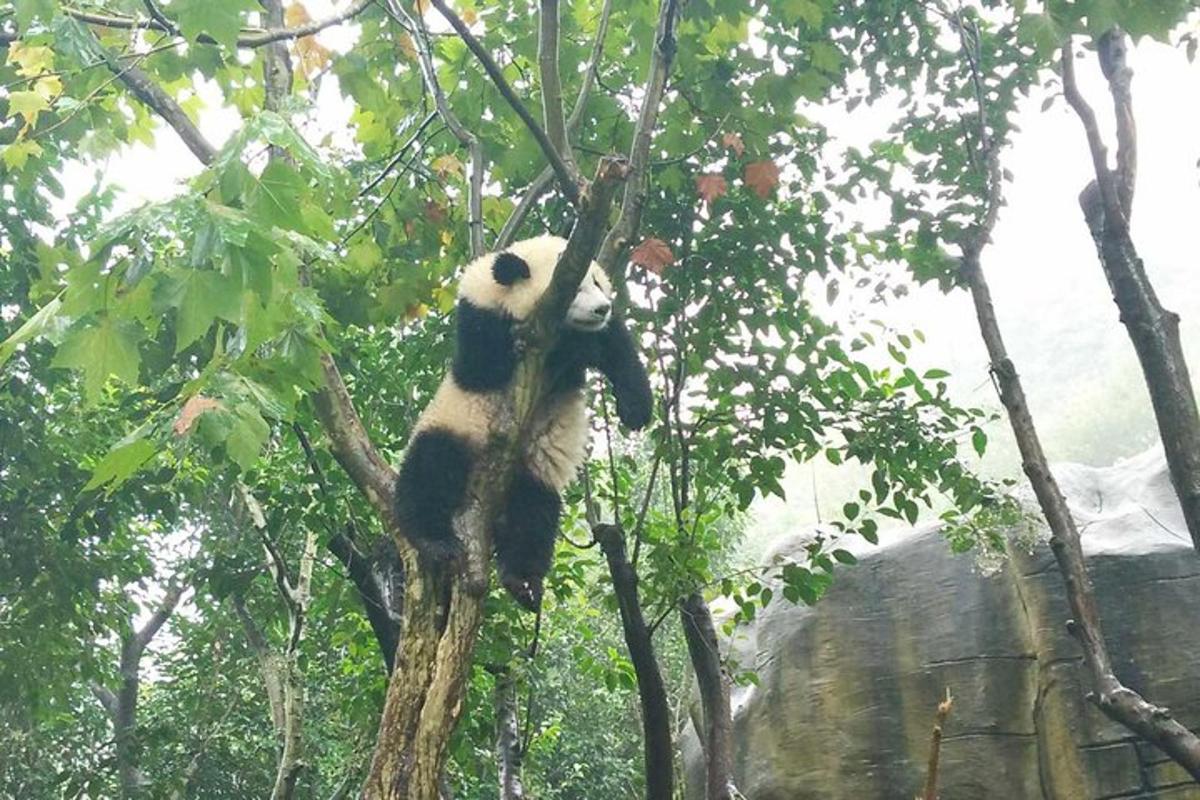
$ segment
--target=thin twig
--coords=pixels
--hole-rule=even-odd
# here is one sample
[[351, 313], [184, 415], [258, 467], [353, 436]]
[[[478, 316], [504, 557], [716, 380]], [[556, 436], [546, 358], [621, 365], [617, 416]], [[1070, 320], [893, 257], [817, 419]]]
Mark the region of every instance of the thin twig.
[[504, 77], [500, 68], [487, 50], [472, 33], [464, 21], [441, 0], [431, 0], [432, 4], [452, 26], [466, 45], [475, 55], [504, 98], [517, 114], [533, 136], [557, 175], [563, 195], [576, 207], [579, 203], [579, 176], [570, 169], [543, 129], [533, 117]]

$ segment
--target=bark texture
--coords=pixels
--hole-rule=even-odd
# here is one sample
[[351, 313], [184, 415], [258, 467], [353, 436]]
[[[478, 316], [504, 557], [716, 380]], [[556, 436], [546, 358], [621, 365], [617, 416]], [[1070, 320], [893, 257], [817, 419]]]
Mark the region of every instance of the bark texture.
[[654, 652], [651, 631], [646, 622], [640, 602], [637, 574], [627, 558], [624, 534], [616, 525], [600, 524], [593, 527], [593, 532], [606, 557], [618, 602], [625, 638], [637, 679], [643, 724], [644, 765], [647, 800], [672, 800], [674, 782], [670, 711], [667, 693]]
[[733, 765], [733, 731], [730, 701], [730, 685], [721, 660], [717, 636], [711, 612], [703, 597], [695, 592], [681, 601], [680, 612], [684, 634], [699, 690], [703, 717], [702, 726], [697, 728], [706, 761], [705, 800], [732, 800], [737, 794], [732, 775]]
[[495, 738], [500, 800], [522, 800], [526, 797], [521, 777], [523, 750], [520, 734], [518, 707], [517, 679], [509, 668], [502, 668], [495, 671], [495, 682], [493, 696], [496, 730]]

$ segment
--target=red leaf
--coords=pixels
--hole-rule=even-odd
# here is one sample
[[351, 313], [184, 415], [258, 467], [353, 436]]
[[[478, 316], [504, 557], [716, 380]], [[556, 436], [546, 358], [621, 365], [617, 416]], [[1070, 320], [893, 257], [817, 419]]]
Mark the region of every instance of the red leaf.
[[710, 207], [715, 200], [727, 193], [727, 182], [722, 175], [714, 173], [704, 173], [696, 177], [696, 189], [702, 200]]
[[221, 403], [212, 398], [198, 394], [192, 396], [185, 402], [173, 424], [173, 429], [176, 435], [182, 436], [188, 433], [198, 417], [210, 410], [221, 408]]
[[770, 196], [779, 182], [779, 168], [772, 160], [764, 160], [747, 164], [744, 173], [744, 180], [747, 186], [753, 190], [759, 197], [765, 199]]
[[657, 274], [661, 275], [665, 268], [675, 263], [675, 258], [668, 244], [658, 238], [647, 238], [634, 249], [630, 256], [631, 262]]
[[743, 155], [745, 148], [744, 142], [739, 134], [732, 132], [723, 134], [722, 141], [723, 146], [733, 151], [739, 159]]

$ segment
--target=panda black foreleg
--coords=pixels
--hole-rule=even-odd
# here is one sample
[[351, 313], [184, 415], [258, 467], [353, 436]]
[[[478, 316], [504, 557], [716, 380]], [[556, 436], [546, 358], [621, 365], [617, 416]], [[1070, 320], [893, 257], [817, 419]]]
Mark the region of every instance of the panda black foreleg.
[[536, 612], [540, 607], [544, 588], [543, 581], [551, 566], [562, 504], [559, 493], [541, 481], [526, 468], [522, 467], [517, 470], [493, 533], [500, 580], [517, 602], [527, 609]]
[[595, 362], [594, 366], [602, 372], [611, 385], [616, 402], [618, 418], [631, 430], [640, 430], [650, 423], [653, 409], [653, 398], [648, 375], [640, 357], [634, 340], [621, 317], [614, 316], [609, 323], [597, 336], [594, 354]]
[[396, 481], [394, 502], [401, 531], [421, 553], [438, 560], [454, 560], [460, 556], [462, 547], [454, 532], [453, 519], [463, 505], [474, 456], [468, 443], [449, 431], [432, 428], [418, 432], [409, 443]]

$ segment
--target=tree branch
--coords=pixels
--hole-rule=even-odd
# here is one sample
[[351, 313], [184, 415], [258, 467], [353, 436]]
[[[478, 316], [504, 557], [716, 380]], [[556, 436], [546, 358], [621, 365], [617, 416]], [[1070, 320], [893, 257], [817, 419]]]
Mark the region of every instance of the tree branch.
[[1079, 91], [1074, 69], [1074, 56], [1072, 50], [1073, 39], [1069, 37], [1061, 51], [1063, 88], [1064, 96], [1079, 118], [1084, 128], [1106, 217], [1115, 230], [1127, 228], [1127, 220], [1107, 162], [1107, 151], [1093, 110]]
[[[238, 47], [253, 49], [275, 42], [297, 39], [315, 34], [325, 29], [353, 19], [369, 7], [375, 0], [356, 0], [347, 9], [322, 20], [316, 20], [293, 27], [244, 28], [235, 41]], [[75, 8], [65, 7], [63, 13], [84, 23], [109, 28], [132, 30], [155, 30], [175, 35], [178, 31], [172, 22], [160, 13], [149, 19], [98, 13]], [[196, 41], [206, 44], [218, 44], [213, 37], [205, 33], [197, 35]]]
[[106, 687], [93, 680], [89, 682], [89, 688], [94, 697], [99, 701], [112, 721], [117, 720], [119, 713], [119, 705], [117, 696], [110, 690]]
[[1131, 217], [1132, 203], [1136, 181], [1137, 149], [1136, 125], [1132, 107], [1131, 84], [1133, 73], [1126, 61], [1128, 40], [1120, 28], [1114, 27], [1097, 40], [1100, 65], [1107, 81], [1113, 98], [1118, 147], [1117, 154], [1117, 194], [1127, 222]]
[[136, 648], [138, 657], [145, 648], [162, 627], [175, 609], [186, 589], [183, 585], [176, 584], [168, 587], [162, 601], [141, 629], [137, 630], [132, 637], [133, 646]]
[[568, 140], [562, 101], [562, 88], [559, 67], [559, 0], [540, 0], [538, 57], [544, 125], [549, 141], [577, 182], [578, 174]]
[[[604, 0], [596, 36], [575, 105], [566, 124], [567, 145], [568, 149], [582, 119], [588, 98], [596, 78], [610, 19], [612, 0]], [[495, 249], [502, 250], [514, 241], [517, 233], [527, 216], [551, 184], [555, 175], [553, 168], [548, 165], [528, 187], [502, 228], [495, 243]]]
[[177, 133], [188, 148], [206, 167], [215, 159], [217, 150], [203, 135], [175, 100], [168, 94], [146, 73], [135, 65], [122, 65], [117, 56], [96, 42], [107, 67], [133, 94], [141, 102], [153, 111]]
[[580, 201], [579, 176], [570, 169], [545, 132], [525, 107], [503, 75], [495, 61], [458, 15], [446, 6], [444, 0], [431, 0], [432, 4], [451, 25], [480, 62], [501, 94], [521, 119], [542, 150], [557, 176], [564, 195], [573, 205], [578, 206]]
[[413, 39], [424, 84], [434, 98], [437, 112], [455, 137], [468, 151], [469, 159], [468, 204], [468, 231], [472, 258], [477, 258], [485, 253], [485, 247], [483, 233], [482, 190], [484, 174], [483, 149], [478, 137], [464, 126], [453, 112], [437, 78], [427, 31], [422, 20], [413, 18], [400, 0], [384, 0], [389, 14], [397, 23], [413, 32]]
[[643, 103], [635, 129], [629, 158], [630, 173], [625, 189], [619, 218], [606, 237], [596, 260], [610, 275], [618, 276], [617, 262], [631, 245], [638, 229], [646, 194], [646, 180], [649, 161], [649, 149], [657, 123], [659, 109], [677, 48], [676, 31], [678, 20], [678, 0], [661, 0], [659, 17], [656, 29], [654, 47], [643, 95]]

